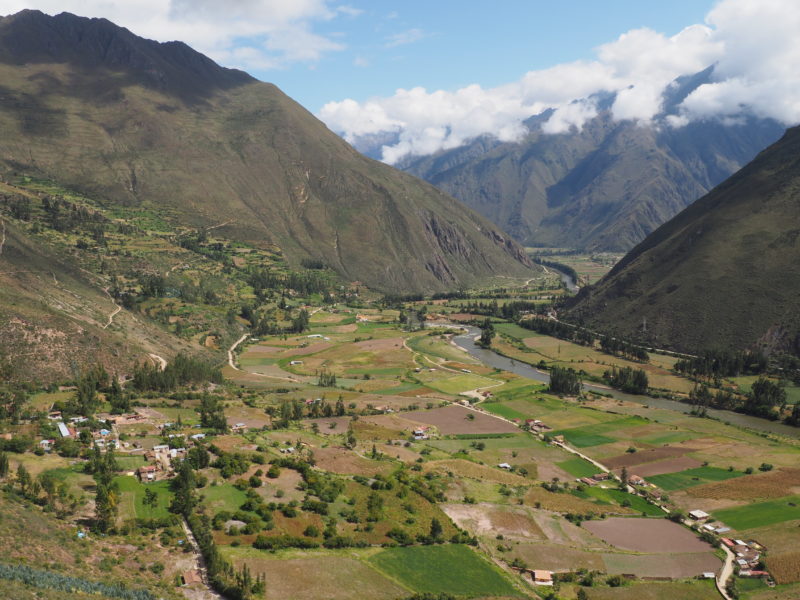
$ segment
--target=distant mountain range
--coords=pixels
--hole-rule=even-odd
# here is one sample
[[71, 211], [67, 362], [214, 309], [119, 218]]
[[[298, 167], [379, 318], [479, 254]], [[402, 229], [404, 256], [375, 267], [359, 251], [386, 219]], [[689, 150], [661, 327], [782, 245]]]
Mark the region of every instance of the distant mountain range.
[[386, 291], [430, 292], [474, 284], [491, 275], [527, 275], [532, 265], [520, 246], [494, 225], [429, 184], [359, 154], [275, 86], [257, 81], [243, 72], [224, 68], [180, 42], [160, 43], [142, 39], [104, 19], [87, 19], [64, 13], [54, 17], [28, 10], [0, 19], [0, 170], [46, 178], [113, 204], [155, 206], [169, 215], [171, 225], [216, 228], [215, 234], [256, 244], [278, 244], [293, 265], [306, 258], [321, 261], [343, 276]]
[[567, 313], [567, 319], [661, 347], [693, 352], [706, 349], [760, 347], [766, 351], [779, 350], [800, 354], [800, 172], [800, 128], [793, 128], [744, 168], [648, 236], [596, 285], [583, 289]]
[[[710, 120], [674, 127], [667, 125], [664, 118], [677, 112], [678, 105], [696, 88], [713, 77], [712, 67], [694, 76], [677, 79], [663, 96], [663, 111], [648, 125], [614, 119], [610, 110], [615, 95], [591, 97], [599, 112], [579, 130], [549, 135], [541, 130], [552, 114], [551, 110], [527, 120], [528, 133], [518, 142], [502, 143], [488, 135], [460, 147], [423, 157], [410, 157], [397, 166], [426, 180], [481, 213], [524, 245], [578, 248], [595, 251], [627, 251], [663, 223], [739, 169], [782, 134], [785, 129], [775, 121], [753, 117], [733, 122]], [[393, 142], [392, 134], [366, 136], [356, 141], [356, 147], [373, 156], [379, 154], [381, 145]]]

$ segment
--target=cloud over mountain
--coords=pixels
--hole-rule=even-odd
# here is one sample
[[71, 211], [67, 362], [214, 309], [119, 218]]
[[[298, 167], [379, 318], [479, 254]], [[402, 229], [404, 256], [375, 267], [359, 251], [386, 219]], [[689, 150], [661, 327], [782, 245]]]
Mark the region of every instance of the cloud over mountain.
[[714, 118], [732, 122], [747, 114], [773, 118], [787, 125], [800, 122], [800, 42], [800, 3], [793, 0], [723, 0], [708, 13], [704, 24], [690, 25], [672, 37], [646, 28], [632, 30], [597, 48], [595, 60], [572, 62], [525, 74], [518, 81], [494, 88], [472, 85], [453, 91], [428, 91], [424, 88], [400, 89], [389, 98], [374, 98], [362, 103], [349, 99], [326, 104], [317, 115], [332, 129], [343, 134], [348, 141], [357, 142], [359, 137], [384, 132], [395, 132], [394, 140], [382, 148], [382, 160], [393, 164], [408, 155], [424, 155], [458, 146], [484, 133], [505, 141], [517, 140], [525, 131], [522, 121], [547, 109], [554, 109], [542, 131], [555, 134], [578, 128], [598, 113], [592, 94], [615, 92], [612, 113], [617, 120], [633, 120], [647, 125], [661, 112], [664, 93], [676, 78], [696, 73], [715, 64], [712, 79], [691, 93], [667, 120], [667, 126], [681, 126], [691, 121]]

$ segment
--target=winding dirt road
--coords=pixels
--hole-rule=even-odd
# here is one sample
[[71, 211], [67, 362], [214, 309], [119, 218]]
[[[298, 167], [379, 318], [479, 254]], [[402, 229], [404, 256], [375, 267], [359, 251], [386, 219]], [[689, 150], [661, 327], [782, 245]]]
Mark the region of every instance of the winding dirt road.
[[2, 219], [0, 219], [0, 224], [2, 224], [2, 236], [0, 239], [0, 255], [2, 255], [2, 253], [6, 239], [6, 230], [5, 221]]

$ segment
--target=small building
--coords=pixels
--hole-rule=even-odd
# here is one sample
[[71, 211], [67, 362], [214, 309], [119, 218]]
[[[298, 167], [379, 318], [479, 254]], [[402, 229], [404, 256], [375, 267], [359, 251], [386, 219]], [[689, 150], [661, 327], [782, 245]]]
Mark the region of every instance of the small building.
[[63, 417], [61, 411], [53, 411], [48, 414], [48, 419], [53, 420], [59, 420]]
[[72, 434], [70, 430], [63, 422], [64, 421], [58, 421], [57, 426], [62, 437], [68, 438], [72, 437]]
[[596, 474], [592, 476], [593, 479], [597, 481], [605, 481], [609, 479], [610, 477], [609, 473], [605, 472], [601, 472]]
[[693, 510], [688, 513], [689, 517], [697, 521], [703, 521], [709, 519], [710, 515], [704, 511], [700, 510]]
[[298, 365], [303, 365], [303, 361], [299, 360], [294, 360], [290, 361], [289, 365], [295, 366]]
[[198, 433], [190, 436], [191, 438], [192, 439], [197, 441], [203, 439], [207, 436], [203, 433]]
[[137, 474], [142, 482], [154, 481], [158, 468], [154, 465], [146, 465], [141, 467], [137, 470]]
[[163, 452], [168, 452], [170, 448], [169, 449], [169, 445], [165, 444], [161, 444], [163, 445], [158, 445], [154, 446], [152, 450], [156, 453]]
[[111, 434], [111, 433], [112, 432], [107, 429], [103, 429], [99, 430], [99, 435], [105, 437]]
[[245, 433], [247, 430], [247, 425], [244, 423], [237, 423], [231, 427], [232, 434], [233, 433]]
[[79, 424], [84, 423], [88, 421], [88, 418], [84, 416], [76, 416], [78, 417], [74, 417], [70, 418], [70, 422], [74, 424]]
[[510, 470], [512, 467], [510, 464], [506, 463], [502, 463], [498, 464], [498, 467], [502, 469]]
[[736, 545], [734, 541], [729, 538], [723, 537], [721, 537], [720, 540], [723, 544], [729, 548], [733, 548]]
[[553, 437], [553, 442], [559, 444], [563, 444], [565, 443], [565, 439], [563, 435], [557, 435]]
[[579, 479], [580, 482], [590, 486], [594, 486], [598, 483], [595, 479], [586, 477], [583, 477]]
[[631, 475], [628, 479], [628, 483], [631, 485], [642, 486], [646, 484], [645, 480], [641, 477], [637, 475]]
[[44, 451], [48, 452], [51, 450], [54, 443], [54, 440], [44, 439], [39, 442], [38, 446], [44, 450]]
[[707, 579], [715, 579], [716, 577], [715, 573], [713, 572], [706, 572], [702, 573], [702, 578]]
[[553, 586], [553, 575], [552, 571], [540, 570], [532, 570], [532, 578], [535, 585], [544, 586]]

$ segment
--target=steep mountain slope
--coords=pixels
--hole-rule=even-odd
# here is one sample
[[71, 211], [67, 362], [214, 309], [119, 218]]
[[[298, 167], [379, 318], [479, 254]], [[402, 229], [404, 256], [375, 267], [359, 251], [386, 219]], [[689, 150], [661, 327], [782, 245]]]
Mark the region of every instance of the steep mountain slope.
[[800, 178], [800, 128], [793, 128], [747, 166], [654, 232], [635, 248], [598, 284], [582, 291], [567, 314], [571, 320], [647, 341], [655, 345], [692, 352], [702, 349], [726, 347], [741, 348], [759, 344], [765, 348], [800, 351]]
[[[773, 121], [753, 118], [738, 124], [725, 124], [715, 121], [691, 123], [678, 129], [664, 125], [642, 126], [631, 121], [614, 121], [610, 111], [612, 97], [595, 99], [600, 112], [579, 131], [548, 135], [541, 128], [551, 115], [549, 111], [527, 121], [529, 132], [519, 143], [503, 143], [481, 138], [465, 146], [408, 162], [403, 167], [463, 201], [526, 244], [618, 251], [627, 251], [665, 221], [729, 176], [782, 134], [783, 128]], [[672, 112], [680, 101], [711, 75], [709, 69], [692, 78], [676, 81], [664, 98], [664, 111], [659, 120]]]
[[51, 18], [34, 10], [0, 19], [0, 162], [8, 173], [30, 173], [118, 204], [158, 207], [170, 213], [172, 223], [218, 228], [215, 233], [253, 243], [278, 244], [295, 264], [305, 257], [324, 261], [346, 279], [393, 291], [432, 291], [472, 284], [492, 275], [526, 275], [531, 266], [520, 247], [489, 222], [426, 183], [360, 155], [274, 86], [259, 82], [244, 73], [222, 68], [179, 42], [163, 44], [141, 39], [103, 19], [82, 19], [66, 13]]

